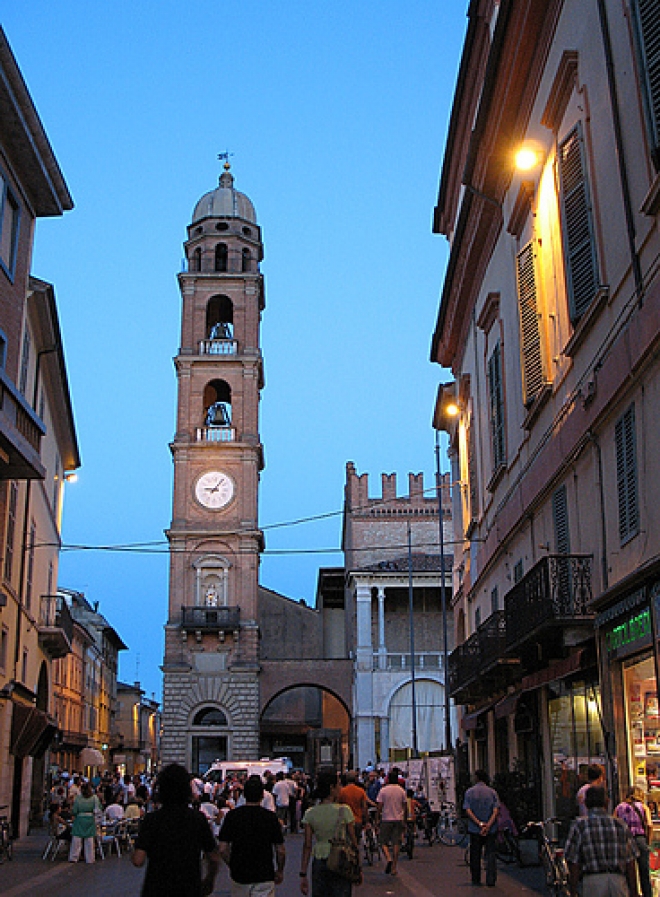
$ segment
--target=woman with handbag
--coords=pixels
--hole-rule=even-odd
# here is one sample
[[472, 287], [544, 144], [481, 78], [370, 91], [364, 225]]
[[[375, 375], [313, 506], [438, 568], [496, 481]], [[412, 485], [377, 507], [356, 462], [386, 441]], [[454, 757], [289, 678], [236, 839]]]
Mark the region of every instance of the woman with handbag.
[[304, 839], [300, 876], [300, 888], [303, 895], [309, 895], [308, 865], [312, 854], [312, 897], [351, 897], [353, 882], [361, 880], [359, 853], [355, 830], [353, 813], [347, 805], [338, 803], [341, 786], [335, 773], [319, 774], [315, 796], [319, 802], [307, 810], [302, 820]]
[[614, 809], [614, 815], [626, 823], [637, 844], [639, 851], [637, 863], [639, 881], [642, 897], [651, 897], [652, 893], [649, 864], [650, 843], [652, 836], [652, 824], [650, 812], [644, 801], [644, 793], [640, 787], [631, 787], [628, 791], [624, 800]]

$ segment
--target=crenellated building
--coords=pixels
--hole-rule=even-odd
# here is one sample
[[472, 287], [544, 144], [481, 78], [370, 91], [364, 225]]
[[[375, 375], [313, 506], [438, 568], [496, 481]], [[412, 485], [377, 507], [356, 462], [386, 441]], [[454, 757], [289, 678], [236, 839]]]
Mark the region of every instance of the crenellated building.
[[[441, 586], [439, 511], [436, 489], [425, 492], [423, 474], [408, 474], [408, 494], [397, 495], [396, 474], [383, 474], [381, 497], [369, 497], [368, 474], [358, 475], [354, 463], [347, 463], [342, 542], [345, 560], [342, 617], [334, 612], [330, 590], [326, 588], [323, 610], [328, 617], [326, 628], [338, 644], [343, 637], [348, 655], [353, 659], [353, 761], [363, 769], [369, 761], [405, 759], [416, 748], [421, 752], [438, 752], [446, 748], [445, 651]], [[451, 600], [453, 532], [447, 473], [439, 486], [442, 495], [445, 593], [448, 608]], [[453, 648], [453, 627], [448, 627], [448, 652]], [[413, 726], [413, 693], [417, 722]], [[335, 629], [343, 625], [343, 632], [339, 636]]]

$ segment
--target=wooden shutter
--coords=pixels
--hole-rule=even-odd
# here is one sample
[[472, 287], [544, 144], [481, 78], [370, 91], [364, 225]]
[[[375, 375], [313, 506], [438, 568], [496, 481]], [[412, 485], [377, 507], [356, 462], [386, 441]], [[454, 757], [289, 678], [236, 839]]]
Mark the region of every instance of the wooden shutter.
[[558, 554], [570, 554], [570, 540], [566, 486], [563, 485], [553, 493], [552, 500], [552, 508], [555, 539], [555, 549]]
[[545, 383], [545, 378], [537, 302], [537, 294], [534, 265], [533, 243], [529, 242], [517, 256], [517, 280], [521, 334], [521, 347], [524, 403], [527, 407], [533, 402]]
[[660, 3], [656, 0], [636, 0], [633, 5], [642, 76], [642, 91], [644, 98], [646, 115], [651, 139], [653, 158], [657, 169], [660, 169]]
[[617, 489], [619, 509], [619, 536], [622, 544], [638, 532], [639, 526], [638, 493], [636, 457], [635, 416], [634, 403], [629, 408], [619, 420], [615, 427]]
[[571, 320], [576, 323], [584, 313], [593, 299], [599, 286], [589, 191], [581, 126], [579, 121], [559, 147], [559, 168], [561, 188], [561, 201], [567, 283]]
[[467, 451], [467, 460], [469, 487], [470, 517], [470, 521], [475, 521], [478, 517], [479, 509], [479, 495], [477, 475], [476, 440], [474, 419], [471, 419], [466, 435]]
[[491, 428], [494, 472], [504, 465], [505, 461], [504, 419], [501, 368], [500, 343], [495, 346], [488, 363], [488, 374], [490, 405]]

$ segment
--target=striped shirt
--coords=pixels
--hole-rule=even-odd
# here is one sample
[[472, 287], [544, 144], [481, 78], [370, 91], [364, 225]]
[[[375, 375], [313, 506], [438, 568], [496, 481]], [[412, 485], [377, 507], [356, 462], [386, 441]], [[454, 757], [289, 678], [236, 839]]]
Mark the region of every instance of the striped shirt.
[[625, 874], [626, 866], [639, 855], [639, 849], [625, 823], [618, 819], [610, 816], [602, 809], [591, 809], [587, 817], [581, 817], [575, 820], [569, 832], [565, 847], [565, 857], [568, 862], [579, 865], [585, 874], [608, 873]]

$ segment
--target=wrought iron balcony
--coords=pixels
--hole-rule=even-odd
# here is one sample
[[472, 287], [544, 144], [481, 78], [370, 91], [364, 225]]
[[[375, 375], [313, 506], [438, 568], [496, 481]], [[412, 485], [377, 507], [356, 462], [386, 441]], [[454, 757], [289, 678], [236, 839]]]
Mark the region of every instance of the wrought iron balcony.
[[64, 657], [71, 652], [71, 646], [73, 638], [73, 620], [65, 600], [60, 595], [42, 595], [40, 601], [39, 615], [37, 622], [39, 644], [42, 648], [53, 659]]
[[449, 656], [449, 680], [450, 694], [460, 702], [467, 702], [497, 688], [506, 686], [518, 667], [518, 659], [507, 656], [505, 610], [499, 610], [490, 615], [468, 639]]
[[478, 678], [481, 665], [481, 656], [478, 632], [475, 632], [462, 644], [457, 647], [448, 657], [448, 679], [450, 691], [450, 695], [460, 702], [468, 699], [473, 690], [468, 690], [468, 686]]
[[240, 626], [240, 608], [227, 606], [212, 607], [208, 606], [181, 607], [181, 627], [183, 631], [206, 632], [222, 632], [238, 630]]
[[542, 629], [556, 629], [582, 623], [590, 623], [594, 618], [589, 606], [592, 596], [591, 577], [592, 555], [548, 555], [540, 560], [505, 596], [506, 636], [506, 648], [510, 651], [537, 636]]

